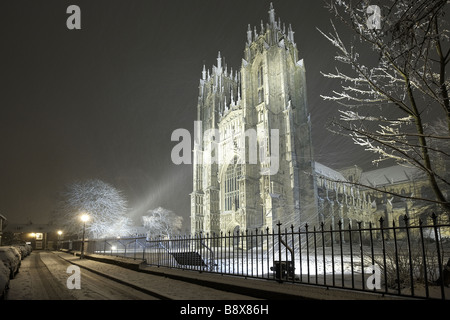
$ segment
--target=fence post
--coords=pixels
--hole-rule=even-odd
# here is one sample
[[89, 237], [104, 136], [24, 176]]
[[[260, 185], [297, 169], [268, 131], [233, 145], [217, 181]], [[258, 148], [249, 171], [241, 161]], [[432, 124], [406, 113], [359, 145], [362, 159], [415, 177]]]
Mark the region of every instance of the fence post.
[[371, 259], [373, 267], [375, 265], [374, 250], [373, 233], [373, 229], [372, 222], [369, 222], [369, 232], [370, 236], [371, 252]]
[[[254, 268], [253, 249], [253, 232], [254, 231], [250, 230], [250, 250], [251, 268], [251, 275], [253, 278], [254, 274]], [[247, 248], [247, 259], [248, 257], [248, 246]], [[248, 243], [248, 237], [247, 239], [247, 245]], [[248, 266], [248, 261], [247, 264]], [[257, 248], [256, 249], [257, 251]]]
[[236, 274], [239, 275], [239, 250], [241, 239], [240, 230], [239, 228], [236, 232], [237, 241], [236, 242], [236, 270], [237, 270]]
[[344, 274], [344, 263], [343, 248], [343, 244], [342, 225], [342, 219], [339, 219], [338, 226], [339, 231], [339, 235], [340, 241], [339, 240], [340, 246], [340, 250], [341, 268], [341, 279], [342, 287], [345, 287]]
[[232, 238], [229, 239], [232, 240], [231, 244], [232, 254], [233, 259], [232, 264], [233, 264], [232, 271], [233, 269], [232, 273], [234, 276], [235, 272], [235, 260], [236, 262], [235, 255], [235, 242], [236, 240], [234, 231], [230, 234], [232, 234]]
[[314, 226], [313, 229], [314, 248], [314, 256], [315, 274], [315, 284], [318, 284], [318, 273], [317, 256], [317, 241], [316, 230], [316, 226]]
[[227, 274], [234, 274], [234, 230], [232, 233], [229, 229], [228, 232], [228, 244], [227, 249], [228, 247], [228, 253], [227, 257], [228, 261], [227, 266], [228, 264], [228, 270]]
[[325, 245], [325, 241], [324, 226], [324, 222], [321, 222], [321, 232], [322, 240], [321, 238], [322, 243], [322, 247], [323, 261], [323, 271], [324, 281], [324, 285], [326, 285], [326, 260]]
[[299, 265], [300, 271], [299, 269], [300, 278], [300, 282], [303, 282], [302, 272], [303, 274], [302, 267], [302, 243], [301, 245], [302, 239], [301, 233], [301, 229], [299, 226], [298, 231], [299, 249], [298, 248], [299, 256]]
[[409, 217], [405, 214], [404, 218], [403, 218], [405, 225], [406, 233], [407, 237], [407, 241], [409, 257], [410, 278], [411, 286], [411, 295], [414, 296], [414, 286], [412, 258], [411, 245], [410, 241], [409, 224]]
[[[246, 229], [245, 232], [245, 243], [246, 261], [246, 277], [247, 277], [249, 273], [248, 270], [249, 265], [248, 252], [249, 246], [248, 229]], [[252, 270], [252, 276], [253, 274], [253, 258], [252, 260], [251, 266]], [[252, 244], [250, 244], [250, 248], [252, 248]]]
[[401, 292], [401, 287], [400, 274], [399, 265], [398, 246], [397, 242], [396, 229], [395, 222], [393, 219], [393, 228], [392, 226], [394, 242], [395, 254], [396, 273], [397, 279], [398, 289], [398, 293], [400, 296]]
[[267, 276], [268, 280], [270, 277], [270, 249], [269, 251], [270, 243], [270, 239], [269, 234], [270, 230], [268, 226], [266, 229], [266, 250], [267, 268]]
[[437, 216], [433, 211], [432, 215], [433, 225], [435, 237], [436, 246], [438, 258], [439, 271], [439, 275], [441, 291], [441, 296], [442, 300], [445, 300], [444, 280], [443, 275], [443, 268], [441, 259], [440, 244], [438, 228], [437, 221]]
[[[258, 250], [258, 228], [256, 228], [255, 233], [255, 245], [256, 253], [255, 251], [256, 257], [256, 276], [258, 279], [259, 275], [259, 267]], [[253, 250], [252, 251], [253, 253]]]
[[332, 268], [332, 286], [335, 287], [335, 270], [334, 249], [334, 240], [335, 238], [333, 230], [333, 224], [330, 224], [331, 245], [331, 250]]
[[428, 273], [427, 268], [426, 255], [424, 239], [423, 232], [423, 225], [422, 227], [423, 222], [420, 218], [419, 220], [419, 224], [420, 236], [422, 248], [423, 269], [424, 274], [424, 278], [426, 294], [426, 298], [429, 298], [428, 275], [426, 274]]
[[291, 223], [291, 235], [292, 251], [291, 256], [293, 271], [292, 282], [295, 282], [295, 242], [294, 231], [294, 227]]
[[359, 235], [360, 245], [361, 263], [361, 269], [362, 285], [362, 289], [365, 290], [365, 283], [364, 264], [364, 260], [363, 243], [362, 224], [362, 223], [360, 220], [358, 223]]
[[309, 251], [309, 240], [308, 229], [308, 225], [306, 222], [305, 226], [306, 240], [307, 260], [307, 273], [308, 283], [310, 283], [310, 274]]
[[[369, 222], [370, 241], [371, 249], [371, 263], [375, 268], [375, 259], [374, 250], [373, 233], [373, 229], [372, 222]], [[376, 291], [376, 287], [374, 285], [374, 291]]]
[[282, 225], [280, 221], [277, 223], [278, 231], [277, 229], [278, 235], [278, 254], [279, 272], [279, 277], [278, 281], [281, 282], [282, 282], [282, 268], [281, 259], [282, 261], [281, 252], [281, 225]]
[[350, 252], [351, 276], [352, 289], [356, 288], [354, 286], [355, 283], [354, 280], [354, 271], [353, 254], [353, 243], [352, 234], [352, 230], [351, 221], [349, 224], [349, 234]]
[[380, 223], [380, 227], [382, 242], [383, 261], [384, 276], [385, 282], [385, 291], [387, 294], [388, 290], [388, 280], [387, 276], [386, 259], [386, 249], [385, 245], [384, 228], [383, 223], [384, 225], [384, 220], [382, 216], [379, 221]]

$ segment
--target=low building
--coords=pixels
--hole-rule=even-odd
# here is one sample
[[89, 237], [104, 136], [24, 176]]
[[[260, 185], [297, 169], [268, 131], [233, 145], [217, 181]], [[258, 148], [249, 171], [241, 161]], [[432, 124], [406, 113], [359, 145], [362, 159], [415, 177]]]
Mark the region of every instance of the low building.
[[27, 223], [9, 223], [5, 231], [12, 233], [14, 241], [30, 243], [35, 250], [51, 250], [56, 248], [59, 239], [58, 230], [59, 230], [57, 226], [50, 224], [35, 224], [31, 222]]

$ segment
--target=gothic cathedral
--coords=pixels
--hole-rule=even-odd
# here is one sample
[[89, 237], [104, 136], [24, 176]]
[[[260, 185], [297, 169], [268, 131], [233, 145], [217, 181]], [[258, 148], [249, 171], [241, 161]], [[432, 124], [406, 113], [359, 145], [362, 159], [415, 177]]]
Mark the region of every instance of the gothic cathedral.
[[316, 225], [318, 221], [317, 208], [317, 190], [315, 186], [313, 152], [306, 91], [305, 64], [299, 57], [291, 25], [287, 30], [275, 16], [275, 12], [271, 4], [268, 24], [261, 24], [260, 30], [248, 28], [246, 45], [241, 70], [229, 70], [219, 53], [216, 64], [210, 71], [203, 67], [197, 111], [198, 137], [194, 149], [193, 191], [191, 195], [191, 232], [217, 233], [272, 228], [279, 222], [286, 226], [300, 226], [307, 223]]

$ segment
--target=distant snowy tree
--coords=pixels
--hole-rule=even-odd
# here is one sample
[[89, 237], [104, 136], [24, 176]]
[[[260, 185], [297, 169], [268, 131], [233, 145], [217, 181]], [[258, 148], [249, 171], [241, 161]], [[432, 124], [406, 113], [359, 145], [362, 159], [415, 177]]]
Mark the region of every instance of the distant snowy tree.
[[99, 180], [90, 180], [83, 182], [79, 182], [68, 185], [62, 193], [59, 209], [56, 214], [56, 218], [60, 225], [64, 227], [66, 234], [80, 234], [82, 229], [82, 224], [79, 217], [84, 213], [89, 215], [90, 219], [86, 224], [86, 232], [89, 237], [98, 238], [105, 238], [129, 235], [130, 229], [131, 221], [127, 215], [127, 201], [123, 194], [111, 185]]
[[173, 212], [164, 208], [160, 207], [149, 211], [142, 217], [143, 223], [148, 232], [148, 237], [154, 237], [159, 236], [168, 237], [176, 234], [180, 232], [182, 228], [183, 218], [177, 215]]
[[[351, 137], [356, 144], [378, 156], [374, 161], [375, 165], [389, 159], [400, 164], [417, 167], [427, 178], [434, 195], [424, 200], [439, 204], [445, 211], [450, 212], [450, 184], [449, 180], [450, 138], [450, 107], [449, 92], [450, 88], [449, 69], [450, 56], [449, 39], [450, 34], [448, 12], [450, 6], [447, 0], [396, 0], [380, 1], [379, 5], [372, 1], [332, 1], [328, 7], [336, 19], [332, 23], [332, 32], [326, 33], [319, 30], [332, 44], [337, 50], [336, 61], [343, 64], [341, 69], [336, 68], [335, 73], [322, 73], [325, 77], [338, 80], [341, 84], [341, 90], [332, 92], [329, 96], [323, 96], [324, 100], [335, 101], [340, 105], [340, 118], [333, 121], [330, 127], [332, 131]], [[341, 36], [337, 29], [338, 24], [350, 28], [350, 38]]]

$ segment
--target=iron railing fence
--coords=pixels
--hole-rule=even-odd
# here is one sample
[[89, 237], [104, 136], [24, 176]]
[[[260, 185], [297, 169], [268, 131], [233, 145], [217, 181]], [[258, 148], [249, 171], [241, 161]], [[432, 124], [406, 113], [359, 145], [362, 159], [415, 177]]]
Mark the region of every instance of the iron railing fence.
[[[266, 229], [234, 233], [206, 234], [149, 239], [144, 237], [120, 239], [85, 240], [85, 253], [108, 255], [134, 259], [141, 259], [151, 266], [175, 268], [228, 275], [265, 279], [278, 281], [374, 292], [384, 294], [435, 299], [450, 299], [450, 224], [437, 224], [437, 217], [433, 214], [433, 225], [424, 225], [420, 220], [414, 224], [405, 215], [401, 226], [396, 226], [394, 221], [391, 226], [385, 226], [385, 221], [381, 218], [378, 226], [369, 225], [345, 226], [340, 221], [335, 228], [322, 224], [317, 228], [306, 225], [302, 228], [296, 229], [292, 226], [283, 229], [281, 223], [273, 230]], [[60, 247], [76, 251], [81, 250], [82, 240], [61, 242]]]

